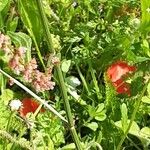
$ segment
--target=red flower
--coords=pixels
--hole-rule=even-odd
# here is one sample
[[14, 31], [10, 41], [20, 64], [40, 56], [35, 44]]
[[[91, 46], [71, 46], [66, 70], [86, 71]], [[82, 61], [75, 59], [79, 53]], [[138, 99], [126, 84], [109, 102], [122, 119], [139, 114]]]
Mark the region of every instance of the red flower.
[[[20, 115], [20, 116], [25, 117], [27, 117], [25, 116], [29, 113], [34, 113], [36, 111], [40, 104], [33, 99], [31, 98], [24, 98], [22, 101], [22, 106], [19, 111]], [[45, 109], [41, 109], [41, 112], [45, 111], [43, 110]]]
[[111, 81], [114, 87], [115, 87], [118, 94], [128, 94], [126, 95], [130, 96], [130, 88], [128, 83], [127, 83], [123, 80], [123, 76], [127, 76], [130, 73], [135, 71], [136, 69], [136, 67], [134, 66], [129, 66], [126, 62], [120, 61], [119, 61], [115, 63], [110, 66], [107, 71], [107, 75], [108, 77]]
[[117, 80], [117, 81], [112, 83], [116, 89], [117, 93], [120, 94], [128, 94], [126, 95], [130, 96], [130, 88], [129, 84], [125, 82], [121, 79]]

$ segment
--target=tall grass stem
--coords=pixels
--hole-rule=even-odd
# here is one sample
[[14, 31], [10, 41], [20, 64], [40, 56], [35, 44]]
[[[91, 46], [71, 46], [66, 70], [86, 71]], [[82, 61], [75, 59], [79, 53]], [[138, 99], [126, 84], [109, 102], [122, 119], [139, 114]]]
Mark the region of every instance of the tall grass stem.
[[[57, 65], [56, 66], [56, 70], [58, 77], [58, 79], [59, 83], [63, 98], [64, 102], [65, 109], [67, 117], [68, 123], [71, 133], [73, 139], [78, 150], [82, 150], [82, 147], [78, 136], [74, 126], [73, 119], [70, 106], [68, 99], [67, 91], [64, 80], [62, 72], [59, 64]], [[41, 19], [43, 27], [45, 34], [46, 39], [49, 50], [51, 53], [55, 54], [55, 49], [54, 49], [52, 40], [51, 35], [49, 30], [48, 21], [46, 15], [44, 11], [43, 5], [41, 0], [37, 0], [36, 3], [37, 1], [38, 10], [41, 17]]]

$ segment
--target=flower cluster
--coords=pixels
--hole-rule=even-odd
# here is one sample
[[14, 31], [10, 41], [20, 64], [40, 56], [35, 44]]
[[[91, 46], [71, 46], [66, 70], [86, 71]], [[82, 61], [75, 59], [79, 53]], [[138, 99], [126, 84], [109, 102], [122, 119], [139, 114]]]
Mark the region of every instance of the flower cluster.
[[9, 66], [13, 71], [14, 69], [14, 72], [18, 75], [24, 70], [24, 66], [23, 63], [24, 65], [24, 60], [23, 59], [25, 56], [26, 48], [24, 47], [18, 47], [20, 48], [16, 49], [12, 55], [10, 60], [9, 61]]
[[49, 70], [44, 74], [37, 70], [35, 72], [33, 83], [33, 85], [38, 93], [40, 90], [42, 92], [46, 90], [53, 90], [54, 86], [55, 86], [55, 82], [52, 82], [51, 79], [51, 68], [49, 68]]
[[53, 46], [55, 50], [56, 51], [60, 51], [61, 47], [60, 42], [60, 37], [57, 35], [51, 34], [53, 45]]
[[[55, 66], [58, 62], [59, 64], [59, 60], [56, 56], [52, 56], [51, 59], [52, 64], [50, 68], [46, 68], [48, 69], [44, 72], [41, 72], [37, 69], [38, 67], [37, 63], [35, 58], [33, 58], [28, 62], [25, 61], [26, 53], [26, 49], [27, 48], [23, 47], [16, 48], [11, 45], [11, 41], [9, 37], [4, 35], [0, 33], [0, 49], [1, 49], [7, 54], [9, 53], [8, 65], [15, 74], [20, 75], [24, 78], [23, 79], [26, 83], [30, 83], [33, 88], [38, 92], [43, 92], [47, 90], [51, 90], [54, 88], [55, 84], [56, 83], [51, 81], [52, 77], [52, 69], [54, 64]], [[11, 85], [14, 83], [10, 82]]]
[[37, 64], [35, 59], [33, 58], [25, 67], [24, 71], [23, 72], [23, 77], [26, 82], [32, 83], [32, 85], [37, 92], [43, 92], [47, 90], [53, 90], [54, 86], [55, 86], [55, 82], [53, 82], [51, 81], [52, 75], [52, 68], [48, 68], [46, 72], [45, 73], [41, 72], [37, 69]]
[[125, 62], [121, 61], [118, 61], [116, 62], [110, 66], [107, 70], [107, 75], [109, 79], [110, 79], [118, 94], [128, 94], [126, 95], [130, 96], [130, 88], [129, 84], [124, 81], [124, 77], [128, 75], [130, 73], [135, 71], [136, 69], [136, 67], [135, 66], [131, 66], [129, 65]]
[[1, 49], [7, 54], [10, 52], [11, 42], [10, 38], [8, 38], [10, 37], [1, 33], [0, 34], [0, 49]]

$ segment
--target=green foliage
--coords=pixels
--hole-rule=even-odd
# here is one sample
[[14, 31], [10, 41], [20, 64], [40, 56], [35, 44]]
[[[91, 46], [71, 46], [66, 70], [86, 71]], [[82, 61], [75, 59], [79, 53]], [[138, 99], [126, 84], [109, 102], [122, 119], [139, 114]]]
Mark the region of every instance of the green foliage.
[[94, 118], [98, 121], [102, 121], [106, 119], [105, 111], [104, 108], [104, 104], [102, 103], [100, 104], [95, 108], [90, 106], [89, 106], [88, 110], [90, 117]]
[[149, 0], [141, 0], [141, 5], [142, 13], [142, 17], [141, 22], [142, 20], [141, 29], [144, 31], [149, 32], [150, 30], [149, 26], [150, 24], [150, 4]]
[[6, 129], [6, 128], [10, 114], [10, 112], [6, 105], [5, 105], [3, 100], [1, 98], [0, 103], [0, 110], [1, 108], [0, 115], [1, 119], [0, 120], [0, 129]]
[[14, 92], [13, 91], [9, 89], [5, 89], [0, 97], [2, 101], [3, 101], [5, 105], [8, 105], [10, 100], [12, 100], [14, 96]]
[[[52, 38], [52, 42], [55, 52], [54, 56], [59, 56], [60, 62], [53, 64], [54, 70], [52, 73], [56, 83], [54, 90], [39, 93], [39, 96], [54, 107], [63, 117], [67, 118], [66, 115], [62, 93], [64, 86], [58, 87], [58, 81], [60, 77], [55, 69], [60, 66], [67, 90], [67, 97], [71, 107], [71, 112], [70, 114], [73, 118], [73, 122], [79, 138], [84, 149], [89, 149], [93, 150], [100, 149], [116, 150], [118, 145], [129, 126], [130, 119], [134, 117], [133, 122], [122, 144], [122, 149], [132, 149], [137, 150], [142, 149], [147, 150], [150, 143], [150, 121], [149, 117], [150, 113], [150, 84], [148, 84], [146, 91], [142, 96], [139, 107], [135, 115], [133, 112], [137, 105], [137, 100], [141, 95], [144, 86], [149, 79], [150, 73], [150, 40], [149, 36], [150, 26], [150, 0], [102, 0], [98, 1], [94, 0], [80, 0], [76, 1], [66, 0], [43, 0], [42, 2], [48, 21], [48, 25]], [[27, 145], [34, 149], [41, 150], [71, 150], [76, 149], [75, 140], [70, 133], [74, 128], [66, 123], [63, 122], [45, 108], [44, 112], [40, 111], [23, 118], [20, 117], [19, 111], [12, 112], [9, 107], [9, 103], [12, 99], [30, 97], [28, 92], [24, 92], [15, 84], [10, 86], [7, 79], [0, 73], [0, 87], [1, 91], [0, 102], [0, 149], [13, 149], [22, 150], [24, 147], [28, 149]], [[10, 37], [12, 42], [11, 48], [26, 47], [26, 53], [25, 63], [29, 62], [33, 57], [36, 58], [39, 71], [47, 71], [47, 65], [53, 61], [46, 42], [47, 40], [44, 34], [44, 29], [42, 25], [42, 20], [35, 0], [4, 0], [0, 2], [0, 31]], [[122, 60], [137, 67], [135, 74], [131, 75], [123, 76], [123, 79], [130, 84], [131, 95], [129, 96], [117, 93], [113, 85], [107, 75], [107, 69], [114, 61]], [[4, 48], [0, 40], [0, 68], [14, 75], [10, 69], [8, 62], [13, 52], [12, 50], [9, 55], [5, 55]], [[17, 79], [24, 82], [21, 74]], [[33, 87], [26, 84], [29, 89]]]
[[24, 47], [26, 51], [27, 62], [29, 62], [31, 59], [31, 49], [32, 41], [30, 37], [28, 35], [21, 32], [13, 33], [15, 32], [8, 32], [8, 34], [10, 37], [12, 41], [15, 45], [17, 47]]
[[39, 43], [42, 37], [43, 29], [42, 31], [41, 25], [41, 21], [39, 19], [39, 15], [37, 11], [37, 7], [35, 1], [19, 0], [18, 3], [18, 9], [21, 16], [21, 18], [23, 22], [31, 36], [34, 36], [35, 40], [36, 38], [37, 43]]
[[41, 134], [41, 137], [42, 135], [44, 141], [46, 141], [45, 143], [48, 147], [50, 143], [56, 146], [57, 147], [61, 144], [65, 143], [64, 142], [64, 137], [63, 133], [64, 129], [63, 130], [62, 124], [59, 119], [54, 116], [48, 112], [45, 112], [45, 113], [38, 116], [37, 120], [40, 124], [37, 126], [39, 131], [38, 132], [38, 133], [35, 133], [37, 137], [39, 133], [40, 134]]
[[122, 125], [122, 128], [124, 132], [125, 132], [127, 128], [128, 117], [128, 113], [127, 110], [128, 112], [126, 104], [123, 103], [121, 106], [121, 115], [122, 115], [121, 119], [122, 123], [121, 121]]
[[71, 60], [63, 60], [62, 63], [61, 68], [64, 73], [67, 73], [69, 70], [69, 68], [71, 64]]
[[9, 0], [1, 0], [0, 3], [0, 12], [4, 9], [9, 2]]
[[18, 0], [18, 10], [21, 16], [20, 16], [22, 20], [22, 21], [27, 29], [27, 30], [32, 38], [34, 42], [37, 52], [38, 58], [39, 56], [40, 61], [44, 68], [45, 68], [45, 66], [42, 58], [41, 53], [39, 49], [39, 45], [43, 34], [43, 31], [41, 27], [41, 22], [39, 18], [39, 13], [37, 11], [37, 6], [35, 1]]

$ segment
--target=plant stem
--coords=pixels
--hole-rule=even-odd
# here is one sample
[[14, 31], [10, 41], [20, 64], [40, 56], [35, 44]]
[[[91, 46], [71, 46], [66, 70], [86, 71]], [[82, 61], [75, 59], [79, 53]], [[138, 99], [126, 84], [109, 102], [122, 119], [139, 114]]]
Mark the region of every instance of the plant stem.
[[[61, 89], [64, 102], [65, 109], [67, 117], [68, 122], [70, 129], [72, 137], [78, 150], [82, 150], [82, 147], [76, 131], [74, 126], [73, 119], [71, 112], [70, 104], [69, 103], [68, 98], [67, 91], [64, 80], [62, 72], [60, 68], [60, 64], [56, 65], [56, 70], [58, 77], [60, 88]], [[35, 1], [37, 2], [38, 10], [41, 17], [41, 19], [43, 26], [47, 42], [48, 47], [51, 53], [55, 54], [55, 51], [53, 45], [51, 36], [48, 25], [48, 21], [45, 14], [42, 3], [42, 1], [40, 0]]]
[[88, 61], [89, 67], [93, 81], [95, 88], [96, 93], [98, 100], [99, 103], [102, 97], [101, 93], [100, 95], [100, 90], [98, 86], [98, 82], [95, 75], [95, 70], [93, 69], [91, 61]]
[[79, 75], [82, 81], [84, 87], [88, 95], [90, 95], [90, 92], [88, 86], [84, 77], [83, 74], [82, 74], [80, 69], [77, 63], [78, 62], [74, 62], [77, 64], [75, 64]]
[[126, 138], [129, 131], [136, 116], [136, 114], [140, 106], [141, 102], [141, 100], [143, 96], [147, 89], [148, 84], [150, 83], [150, 78], [147, 83], [145, 85], [140, 96], [139, 97], [136, 104], [131, 117], [129, 124], [126, 130], [119, 143], [116, 150], [121, 150], [121, 147], [125, 139]]

